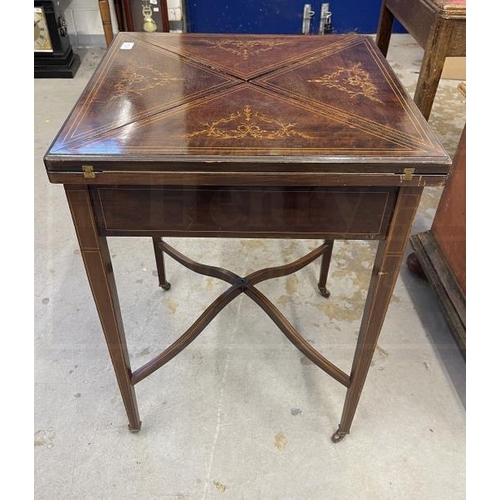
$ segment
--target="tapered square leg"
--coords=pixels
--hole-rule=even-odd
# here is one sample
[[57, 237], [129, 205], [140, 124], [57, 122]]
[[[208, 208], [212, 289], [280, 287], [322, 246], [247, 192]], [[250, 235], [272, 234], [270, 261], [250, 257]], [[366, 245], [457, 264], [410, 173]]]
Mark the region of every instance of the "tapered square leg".
[[389, 46], [392, 33], [393, 26], [394, 20], [394, 16], [390, 10], [386, 6], [385, 0], [383, 0], [380, 12], [378, 25], [376, 37], [376, 43], [383, 55], [387, 56]]
[[159, 286], [165, 290], [169, 290], [171, 288], [171, 284], [166, 280], [165, 269], [164, 257], [163, 252], [158, 245], [161, 241], [161, 237], [152, 237], [156, 264], [159, 283]]
[[65, 185], [66, 193], [90, 287], [92, 292], [113, 366], [118, 384], [129, 421], [129, 430], [134, 431], [139, 431], [141, 426], [134, 387], [131, 381], [131, 370], [129, 357], [111, 261], [106, 238], [98, 235], [96, 223], [87, 187], [81, 186]]
[[350, 381], [345, 400], [340, 424], [338, 429], [332, 437], [333, 442], [337, 442], [350, 432], [351, 426], [368, 372], [394, 288], [407, 244], [412, 224], [420, 199], [423, 188], [416, 187], [400, 188], [395, 209], [389, 229], [387, 239], [379, 243], [373, 269], [356, 348], [350, 374]]
[[415, 103], [418, 107], [425, 118], [429, 119], [433, 104], [440, 80], [452, 34], [453, 33], [451, 24], [438, 18], [430, 31], [430, 36], [428, 37], [417, 83], [414, 98]]
[[318, 289], [321, 295], [326, 298], [330, 297], [330, 293], [326, 286], [332, 254], [333, 250], [334, 240], [325, 240], [324, 244], [328, 246], [322, 256], [320, 274], [318, 285]]

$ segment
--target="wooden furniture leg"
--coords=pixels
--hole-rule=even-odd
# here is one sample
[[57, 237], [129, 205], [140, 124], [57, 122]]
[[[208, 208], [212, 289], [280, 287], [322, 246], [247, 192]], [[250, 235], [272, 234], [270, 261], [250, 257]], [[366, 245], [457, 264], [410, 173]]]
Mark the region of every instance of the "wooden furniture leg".
[[336, 443], [349, 433], [351, 426], [381, 330], [399, 272], [400, 267], [408, 241], [412, 223], [418, 206], [423, 188], [413, 187], [401, 188], [386, 240], [379, 242], [356, 348], [350, 375], [350, 382], [346, 395], [341, 421], [338, 430], [332, 435], [332, 441]]
[[419, 108], [424, 117], [428, 120], [430, 115], [432, 106], [439, 84], [446, 57], [466, 57], [466, 0], [451, 0], [446, 2], [442, 0], [382, 0], [376, 39], [376, 43], [383, 55], [387, 56], [388, 49], [393, 23], [396, 18], [404, 25], [408, 32], [424, 50], [424, 54], [413, 100]]
[[105, 37], [106, 45], [109, 47], [114, 37], [112, 26], [111, 18], [111, 14], [109, 5], [108, 0], [100, 0], [98, 1], [101, 19]]
[[441, 18], [437, 18], [434, 26], [430, 29], [430, 34], [425, 47], [424, 55], [414, 96], [414, 101], [420, 110], [424, 117], [428, 120], [430, 115], [434, 99], [437, 91], [445, 61], [452, 31], [451, 25]]
[[330, 264], [333, 250], [334, 240], [325, 240], [325, 245], [328, 245], [328, 248], [323, 255], [321, 263], [320, 276], [318, 284], [318, 289], [321, 295], [326, 298], [330, 297], [330, 293], [326, 286]]
[[127, 29], [126, 28], [123, 9], [122, 0], [114, 0], [114, 7], [116, 16], [118, 31], [124, 31]]
[[245, 293], [261, 307], [295, 346], [314, 363], [345, 386], [349, 387], [349, 376], [325, 358], [306, 341], [271, 302], [254, 285], [269, 279], [286, 276], [296, 272], [331, 250], [331, 245], [327, 242], [295, 261], [284, 265], [258, 270], [244, 277], [239, 276], [231, 271], [219, 267], [209, 266], [195, 261], [184, 255], [157, 237], [155, 242], [156, 248], [166, 253], [179, 263], [194, 272], [219, 279], [232, 285], [214, 301], [205, 310], [186, 332], [167, 348], [132, 374], [131, 381], [135, 385], [168, 362], [188, 346], [218, 314], [226, 306], [241, 293]]
[[162, 241], [161, 237], [154, 236], [152, 239], [157, 269], [158, 278], [159, 282], [159, 286], [165, 290], [169, 290], [171, 288], [171, 284], [166, 280], [164, 258], [164, 254], [159, 245]]
[[87, 186], [65, 185], [66, 194], [88, 279], [97, 309], [115, 373], [128, 418], [130, 431], [139, 431], [141, 426], [134, 386], [131, 382], [131, 368], [121, 315], [117, 291], [108, 247], [106, 239], [98, 234]]
[[376, 44], [379, 48], [383, 55], [386, 58], [388, 50], [391, 37], [394, 20], [394, 16], [392, 12], [385, 6], [386, 2], [384, 0], [382, 4], [379, 19], [376, 37]]

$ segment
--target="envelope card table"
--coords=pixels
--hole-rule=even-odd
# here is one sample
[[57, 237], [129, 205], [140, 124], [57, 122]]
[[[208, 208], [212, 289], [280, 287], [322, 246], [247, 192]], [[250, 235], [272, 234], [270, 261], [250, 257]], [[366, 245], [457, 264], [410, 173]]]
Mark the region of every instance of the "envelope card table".
[[[452, 161], [370, 37], [358, 35], [303, 36], [146, 33], [121, 33], [115, 38], [44, 158], [49, 180], [64, 186], [88, 278], [131, 429], [138, 432], [141, 425], [134, 386], [186, 348], [227, 304], [243, 293], [260, 306], [283, 334], [307, 357], [347, 389], [341, 421], [332, 438], [335, 443], [349, 433], [409, 237], [423, 187], [444, 184]], [[163, 258], [165, 253], [190, 270], [225, 281], [229, 285], [178, 340], [141, 367], [131, 368], [107, 240], [108, 236], [151, 237], [161, 286], [168, 290]], [[291, 274], [317, 259], [321, 259], [318, 292], [330, 301], [326, 285], [334, 239], [379, 240], [351, 371], [345, 373], [308, 343], [280, 311], [255, 285], [262, 281]], [[232, 271], [193, 261], [172, 247], [167, 237], [313, 239], [324, 242], [297, 261], [239, 276]]]

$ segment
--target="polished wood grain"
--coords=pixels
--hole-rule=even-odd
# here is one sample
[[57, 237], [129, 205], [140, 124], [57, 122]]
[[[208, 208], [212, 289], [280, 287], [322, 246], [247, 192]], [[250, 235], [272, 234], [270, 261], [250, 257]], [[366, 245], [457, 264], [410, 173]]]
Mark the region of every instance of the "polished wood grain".
[[[231, 165], [226, 172], [217, 170], [216, 166], [210, 165], [211, 172], [201, 171], [151, 171], [152, 166], [148, 165], [149, 169], [139, 170], [130, 172], [120, 171], [97, 171], [91, 179], [85, 178], [82, 171], [58, 172], [48, 172], [48, 177], [51, 182], [81, 185], [130, 185], [147, 185], [184, 186], [188, 185], [211, 186], [282, 186], [287, 187], [366, 186], [373, 187], [394, 186], [399, 187], [403, 185], [424, 187], [429, 186], [442, 186], [445, 182], [449, 165], [443, 164], [435, 167], [436, 172], [432, 175], [412, 175], [409, 179], [402, 173], [391, 172], [391, 170], [401, 170], [401, 165], [391, 163], [385, 167], [388, 172], [384, 174], [372, 173], [372, 169], [378, 169], [369, 164], [352, 165], [348, 164], [342, 164], [330, 165], [332, 172], [324, 172], [325, 168], [324, 164], [317, 165], [319, 171], [313, 173], [296, 171], [301, 168], [299, 164], [290, 164], [290, 172], [279, 170], [283, 165], [254, 164], [254, 171], [241, 172], [237, 165]], [[363, 168], [365, 174], [361, 175], [348, 172], [357, 168]], [[70, 169], [73, 164], [74, 160], [67, 161]], [[271, 171], [262, 171], [268, 166]], [[115, 164], [115, 168], [120, 168], [120, 164]]]
[[417, 175], [445, 173], [450, 161], [437, 139], [369, 36], [244, 36], [119, 33], [45, 158], [49, 172], [80, 170], [83, 164], [91, 164], [96, 171], [178, 170], [231, 171], [255, 171], [259, 163], [277, 170], [313, 173], [320, 171], [343, 171], [350, 165], [351, 172], [402, 173], [405, 167], [413, 167]]
[[[49, 181], [64, 184], [86, 268], [132, 431], [140, 428], [134, 386], [187, 348], [224, 307], [242, 293], [251, 298], [298, 350], [347, 389], [342, 419], [332, 441], [337, 442], [349, 433], [389, 303], [423, 187], [444, 185], [452, 161], [370, 37], [358, 35], [305, 36], [165, 34], [119, 33], [44, 157]], [[224, 281], [229, 286], [180, 337], [157, 356], [131, 371], [106, 239], [110, 236], [140, 236], [152, 238], [159, 286], [169, 291], [164, 253], [189, 270]], [[265, 280], [287, 276], [320, 258], [318, 292], [328, 301], [328, 280], [335, 239], [377, 239], [379, 243], [351, 372], [345, 373], [313, 347], [255, 285]], [[244, 276], [198, 262], [182, 254], [162, 239], [166, 237], [301, 238], [324, 240], [322, 244], [294, 262], [275, 265]]]
[[66, 194], [89, 283], [95, 302], [117, 380], [129, 421], [129, 430], [134, 431], [139, 431], [141, 426], [134, 387], [131, 381], [132, 372], [120, 309], [118, 297], [111, 260], [106, 238], [98, 235], [97, 225], [92, 208], [88, 189], [83, 186], [65, 186]]
[[102, 234], [108, 236], [120, 235], [141, 236], [151, 236], [156, 234], [180, 237], [187, 235], [205, 237], [246, 237], [275, 238], [289, 234], [302, 238], [337, 238], [347, 236], [358, 239], [380, 239], [385, 236], [395, 202], [396, 188], [365, 189], [361, 188], [298, 188], [280, 189], [264, 187], [254, 188], [235, 187], [203, 188], [159, 188], [111, 186], [92, 189], [92, 197]]
[[350, 385], [347, 392], [340, 424], [332, 439], [336, 442], [349, 433], [356, 410], [380, 333], [398, 275], [414, 217], [422, 194], [422, 188], [401, 188], [398, 198], [387, 239], [379, 243], [372, 271], [370, 284], [350, 375]]

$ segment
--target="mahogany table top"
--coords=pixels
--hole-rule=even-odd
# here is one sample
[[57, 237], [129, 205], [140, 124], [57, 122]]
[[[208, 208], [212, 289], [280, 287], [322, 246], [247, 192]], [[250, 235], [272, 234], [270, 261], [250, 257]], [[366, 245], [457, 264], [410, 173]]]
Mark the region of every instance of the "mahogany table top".
[[241, 172], [275, 170], [282, 172], [347, 172], [367, 173], [402, 172], [408, 166], [415, 168], [415, 174], [445, 175], [449, 171], [450, 158], [369, 35], [300, 36], [288, 35], [244, 35], [145, 33], [128, 33], [117, 35], [44, 158], [48, 172], [81, 172], [82, 165], [91, 164], [96, 171], [228, 171]]

